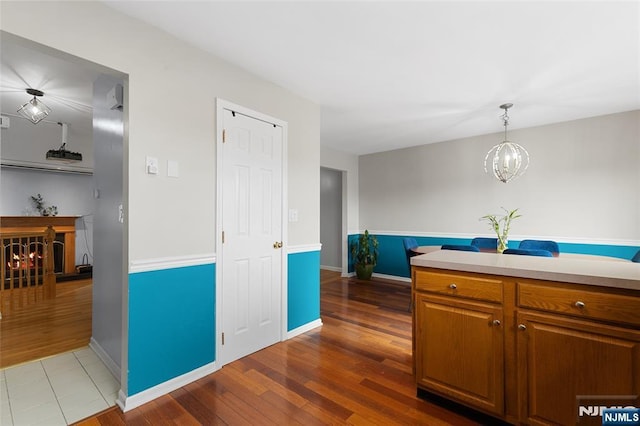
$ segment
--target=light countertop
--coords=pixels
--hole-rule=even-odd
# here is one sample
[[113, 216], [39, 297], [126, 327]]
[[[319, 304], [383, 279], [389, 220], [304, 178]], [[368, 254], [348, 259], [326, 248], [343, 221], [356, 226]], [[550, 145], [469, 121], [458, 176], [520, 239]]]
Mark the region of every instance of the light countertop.
[[493, 253], [455, 251], [451, 250], [436, 250], [429, 253], [412, 257], [411, 264], [417, 266], [436, 268], [449, 270], [545, 280], [610, 287], [630, 289], [640, 291], [640, 263], [613, 261], [591, 260], [588, 256], [574, 257], [545, 257], [508, 255]]

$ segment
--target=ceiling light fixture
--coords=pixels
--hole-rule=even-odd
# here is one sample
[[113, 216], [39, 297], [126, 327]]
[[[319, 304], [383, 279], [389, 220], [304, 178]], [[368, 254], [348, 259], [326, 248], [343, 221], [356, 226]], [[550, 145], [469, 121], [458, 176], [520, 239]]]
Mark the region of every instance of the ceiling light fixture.
[[21, 106], [17, 111], [20, 115], [35, 124], [39, 123], [42, 120], [51, 112], [51, 109], [45, 104], [37, 99], [37, 97], [42, 97], [45, 93], [41, 91], [33, 88], [29, 88], [25, 90], [28, 94], [33, 95], [33, 99]]
[[523, 174], [529, 166], [529, 155], [525, 148], [516, 143], [508, 141], [507, 136], [507, 129], [509, 122], [508, 109], [512, 107], [513, 103], [507, 103], [499, 106], [504, 110], [504, 114], [500, 117], [503, 121], [504, 129], [504, 141], [494, 146], [485, 156], [484, 165], [485, 172], [489, 174], [489, 167], [496, 178], [502, 182], [506, 183]]

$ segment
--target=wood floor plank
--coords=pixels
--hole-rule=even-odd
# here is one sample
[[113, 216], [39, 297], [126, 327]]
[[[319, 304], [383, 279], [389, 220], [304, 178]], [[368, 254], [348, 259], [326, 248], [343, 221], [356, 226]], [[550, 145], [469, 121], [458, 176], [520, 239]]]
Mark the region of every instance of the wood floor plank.
[[245, 401], [232, 392], [227, 392], [221, 398], [226, 402], [253, 425], [260, 425], [275, 426], [281, 424], [281, 422], [272, 420], [272, 419], [268, 417], [272, 417], [275, 411], [271, 410], [264, 412], [260, 412], [254, 405], [256, 400]]
[[333, 422], [328, 422], [323, 419], [316, 416], [303, 409], [306, 403], [299, 407], [280, 395], [272, 391], [266, 391], [261, 397], [265, 402], [277, 408], [287, 416], [283, 423], [289, 424], [290, 419], [294, 419], [301, 424], [306, 426], [331, 424]]
[[183, 389], [194, 396], [200, 403], [207, 407], [207, 410], [212, 413], [201, 417], [200, 422], [204, 424], [208, 422], [211, 424], [216, 424], [219, 418], [221, 424], [238, 425], [250, 425], [250, 422], [240, 415], [237, 411], [222, 400], [222, 396], [226, 390], [223, 386], [218, 383], [209, 376], [194, 383], [187, 385]]
[[200, 424], [261, 425], [284, 424], [324, 425], [443, 425], [470, 426], [482, 423], [457, 413], [450, 408], [417, 397], [412, 366], [411, 317], [409, 310], [410, 287], [405, 283], [376, 279], [366, 282], [351, 278], [341, 278], [338, 272], [321, 271], [321, 310], [322, 326], [294, 338], [271, 346], [227, 365], [208, 376], [164, 396], [170, 403], [153, 401], [124, 414], [117, 407], [90, 420], [104, 425], [135, 418], [158, 424]]
[[269, 392], [277, 395], [289, 403], [299, 408], [305, 405], [308, 401], [296, 393], [289, 389], [270, 379], [258, 371], [252, 369], [247, 372], [247, 375], [255, 381], [260, 383], [264, 386], [269, 388]]
[[3, 316], [0, 322], [0, 369], [49, 356], [85, 347], [89, 344], [92, 330], [92, 280], [77, 280], [57, 284], [56, 291], [57, 295], [54, 299], [44, 300], [36, 304], [17, 309]]
[[[184, 388], [181, 388], [171, 393], [171, 397], [175, 400], [178, 406], [173, 406], [173, 404], [168, 405], [170, 409], [174, 410], [174, 414], [170, 416], [173, 420], [181, 416], [183, 410], [187, 412], [191, 418], [193, 418], [194, 424], [218, 424], [218, 419], [217, 412], [209, 405], [202, 402], [193, 391], [191, 392]], [[134, 412], [139, 409], [131, 411]], [[175, 414], [177, 411], [178, 415]]]

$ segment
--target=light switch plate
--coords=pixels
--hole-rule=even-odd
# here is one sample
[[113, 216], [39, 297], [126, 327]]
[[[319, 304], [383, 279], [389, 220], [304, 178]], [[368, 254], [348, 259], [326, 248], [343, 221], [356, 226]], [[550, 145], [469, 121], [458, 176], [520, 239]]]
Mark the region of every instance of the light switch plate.
[[296, 209], [290, 209], [289, 212], [289, 222], [297, 222], [298, 220], [298, 210]]
[[146, 173], [155, 175], [158, 174], [159, 170], [158, 165], [158, 159], [155, 157], [151, 157], [147, 156], [146, 159]]
[[167, 176], [170, 177], [179, 177], [179, 165], [177, 161], [172, 160], [168, 160], [167, 163]]

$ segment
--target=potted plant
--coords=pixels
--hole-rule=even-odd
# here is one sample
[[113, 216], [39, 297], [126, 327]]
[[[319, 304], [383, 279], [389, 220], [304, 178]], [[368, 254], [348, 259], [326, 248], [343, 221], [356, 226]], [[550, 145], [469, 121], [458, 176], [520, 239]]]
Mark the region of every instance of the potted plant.
[[54, 205], [46, 207], [42, 195], [38, 193], [36, 196], [31, 196], [31, 200], [34, 206], [39, 213], [43, 216], [56, 216], [58, 212], [57, 208], [58, 207]]
[[516, 209], [509, 211], [503, 208], [507, 214], [503, 216], [499, 217], [496, 215], [485, 215], [479, 220], [486, 220], [490, 223], [490, 227], [493, 229], [497, 236], [498, 241], [497, 248], [498, 253], [503, 253], [508, 244], [508, 234], [510, 229], [511, 221], [514, 219], [521, 217], [521, 215], [517, 214], [518, 209]]
[[359, 279], [366, 280], [370, 279], [374, 268], [377, 263], [378, 253], [378, 242], [376, 237], [369, 234], [368, 230], [365, 230], [364, 234], [361, 234], [356, 241], [351, 244], [351, 254], [355, 267], [356, 275]]

